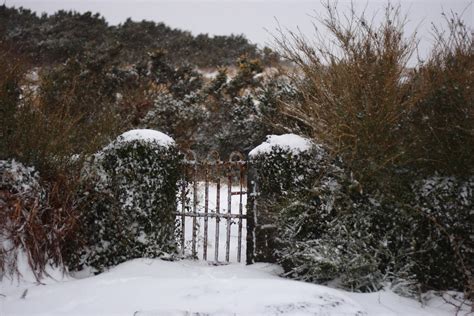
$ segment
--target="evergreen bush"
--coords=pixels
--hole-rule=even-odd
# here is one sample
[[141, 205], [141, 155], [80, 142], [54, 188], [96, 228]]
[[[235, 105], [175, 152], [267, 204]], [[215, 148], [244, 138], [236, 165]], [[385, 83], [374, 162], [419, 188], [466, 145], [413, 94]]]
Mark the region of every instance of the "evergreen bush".
[[278, 139], [271, 139], [250, 153], [254, 180], [257, 184], [257, 211], [255, 261], [275, 261], [281, 264], [287, 277], [318, 283], [335, 283], [344, 288], [357, 291], [366, 291], [377, 290], [390, 283], [401, 293], [408, 295], [413, 294], [415, 289], [414, 273], [412, 269], [414, 263], [407, 258], [412, 252], [413, 231], [419, 222], [402, 208], [398, 208], [391, 205], [381, 205], [378, 200], [363, 192], [360, 185], [345, 168], [341, 160], [333, 157], [322, 146], [313, 144], [300, 150], [295, 150], [298, 146], [298, 138], [292, 140], [282, 146]]
[[251, 169], [250, 173], [251, 179], [257, 186], [258, 195], [253, 202], [258, 205], [257, 214], [255, 249], [254, 255], [256, 261], [276, 261], [274, 252], [276, 248], [275, 235], [276, 224], [280, 215], [281, 205], [295, 196], [303, 192], [307, 192], [312, 188], [311, 183], [317, 178], [322, 164], [326, 163], [328, 156], [325, 150], [321, 147], [314, 145], [308, 140], [293, 134], [288, 134], [279, 136], [272, 135], [267, 137], [267, 141], [253, 149], [249, 154]]
[[415, 259], [418, 263], [416, 271], [421, 283], [435, 289], [463, 289], [472, 296], [474, 292], [474, 242], [472, 235], [474, 228], [473, 220], [474, 200], [474, 176], [463, 178], [434, 176], [417, 182], [412, 185], [413, 191], [417, 193], [413, 205], [423, 218], [426, 224], [416, 232], [418, 247], [424, 251], [417, 253]]
[[133, 130], [123, 134], [96, 155], [87, 170], [90, 177], [96, 181], [94, 187], [87, 193], [87, 205], [82, 220], [84, 238], [87, 240], [83, 251], [72, 258], [72, 268], [79, 269], [85, 266], [92, 266], [99, 271], [133, 258], [144, 257], [156, 257], [166, 253], [173, 253], [176, 247], [175, 240], [175, 219], [177, 186], [180, 175], [180, 155], [174, 141], [165, 134], [151, 130]]
[[267, 149], [256, 155], [251, 151], [251, 161], [258, 194], [256, 198], [257, 207], [255, 261], [273, 261], [281, 263], [287, 277], [316, 283], [331, 284], [353, 291], [376, 291], [387, 287], [404, 296], [415, 296], [421, 291], [436, 289], [469, 290], [472, 286], [473, 257], [474, 249], [470, 235], [473, 227], [472, 223], [473, 179], [462, 179], [451, 177], [434, 177], [413, 183], [411, 192], [403, 196], [371, 195], [365, 192], [339, 159], [333, 159], [322, 147], [313, 145], [311, 150], [296, 152], [291, 149], [267, 144]]

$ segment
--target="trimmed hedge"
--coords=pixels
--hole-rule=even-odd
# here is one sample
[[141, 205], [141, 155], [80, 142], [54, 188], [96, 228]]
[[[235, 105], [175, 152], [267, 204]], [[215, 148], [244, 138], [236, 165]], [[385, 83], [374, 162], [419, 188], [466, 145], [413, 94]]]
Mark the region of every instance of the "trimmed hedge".
[[[255, 210], [256, 223], [252, 223], [255, 227], [254, 249], [249, 255], [250, 261], [257, 261], [274, 262], [279, 259], [275, 256], [275, 251], [278, 247], [276, 241], [278, 224], [282, 206], [296, 196], [310, 193], [314, 182], [317, 181], [325, 168], [331, 161], [329, 156], [323, 148], [314, 144], [307, 148], [292, 147], [291, 144], [279, 143], [270, 141], [275, 136], [270, 136], [268, 141], [260, 146], [267, 146], [267, 150], [258, 150], [259, 146], [249, 154], [250, 160], [250, 182], [256, 183], [258, 195], [254, 197], [250, 196], [247, 212], [252, 212], [253, 204], [258, 205]], [[327, 173], [327, 185], [325, 189], [331, 191], [331, 173], [341, 172], [338, 167], [334, 166], [333, 170]], [[306, 140], [297, 137], [293, 140], [304, 142]], [[331, 200], [321, 201], [321, 203], [331, 204]], [[292, 137], [297, 135], [288, 134]]]
[[[131, 132], [140, 133], [141, 129], [125, 133], [95, 156], [88, 169], [88, 176], [95, 181], [94, 186], [86, 192], [87, 196], [84, 215], [82, 219], [86, 244], [82, 252], [72, 259], [72, 268], [79, 269], [89, 265], [100, 271], [130, 259], [142, 257], [155, 257], [168, 253], [173, 253], [176, 249], [175, 226], [176, 198], [181, 171], [180, 167], [181, 156], [174, 142], [167, 136], [158, 132], [149, 130], [144, 131], [160, 136], [156, 138], [129, 138]], [[168, 144], [163, 144], [160, 135], [168, 140]]]

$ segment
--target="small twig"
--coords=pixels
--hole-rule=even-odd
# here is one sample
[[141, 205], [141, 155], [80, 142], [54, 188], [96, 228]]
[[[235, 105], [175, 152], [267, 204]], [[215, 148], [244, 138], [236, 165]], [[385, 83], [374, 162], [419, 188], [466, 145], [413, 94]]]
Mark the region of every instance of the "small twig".
[[447, 299], [444, 295], [443, 293], [441, 296], [442, 298], [445, 302], [446, 303], [455, 307], [455, 316], [456, 316], [461, 312], [462, 308], [464, 305], [469, 305], [465, 302], [468, 301], [466, 297], [462, 300], [458, 299], [453, 295], [451, 295], [447, 293], [444, 293], [448, 296], [453, 300], [459, 303], [459, 305]]

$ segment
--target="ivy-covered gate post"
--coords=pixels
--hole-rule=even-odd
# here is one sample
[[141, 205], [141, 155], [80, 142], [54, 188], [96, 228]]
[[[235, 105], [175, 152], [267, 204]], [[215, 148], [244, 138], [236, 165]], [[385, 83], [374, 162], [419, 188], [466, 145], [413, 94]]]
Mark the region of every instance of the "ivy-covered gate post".
[[277, 248], [277, 233], [278, 209], [287, 197], [307, 187], [314, 174], [309, 163], [313, 157], [311, 151], [314, 145], [310, 140], [294, 134], [287, 134], [283, 135], [270, 135], [265, 142], [250, 151], [248, 159], [247, 234], [247, 265], [256, 262], [276, 262], [275, 252]]
[[176, 199], [181, 171], [182, 156], [172, 138], [158, 131], [147, 129], [127, 131], [93, 156], [84, 171], [84, 176], [90, 180], [91, 188], [85, 194], [83, 207], [88, 210], [81, 218], [83, 228], [80, 233], [85, 246], [77, 250], [77, 254], [72, 255], [69, 267], [78, 271], [87, 265], [101, 271], [130, 259], [146, 257], [152, 258], [175, 253], [177, 248], [175, 227]]

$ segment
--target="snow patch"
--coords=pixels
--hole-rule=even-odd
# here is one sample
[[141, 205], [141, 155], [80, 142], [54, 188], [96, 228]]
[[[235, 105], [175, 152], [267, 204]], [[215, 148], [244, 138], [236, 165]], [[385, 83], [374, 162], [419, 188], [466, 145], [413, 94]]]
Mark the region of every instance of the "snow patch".
[[312, 141], [308, 139], [295, 134], [285, 134], [281, 135], [271, 135], [267, 136], [267, 140], [263, 143], [258, 146], [251, 151], [250, 150], [249, 156], [252, 157], [263, 154], [268, 154], [277, 147], [288, 150], [295, 154], [309, 150], [313, 145]]
[[117, 139], [118, 142], [127, 142], [138, 141], [153, 142], [165, 147], [170, 146], [175, 144], [175, 141], [169, 136], [161, 132], [155, 130], [149, 129], [135, 129], [126, 132], [120, 135]]

